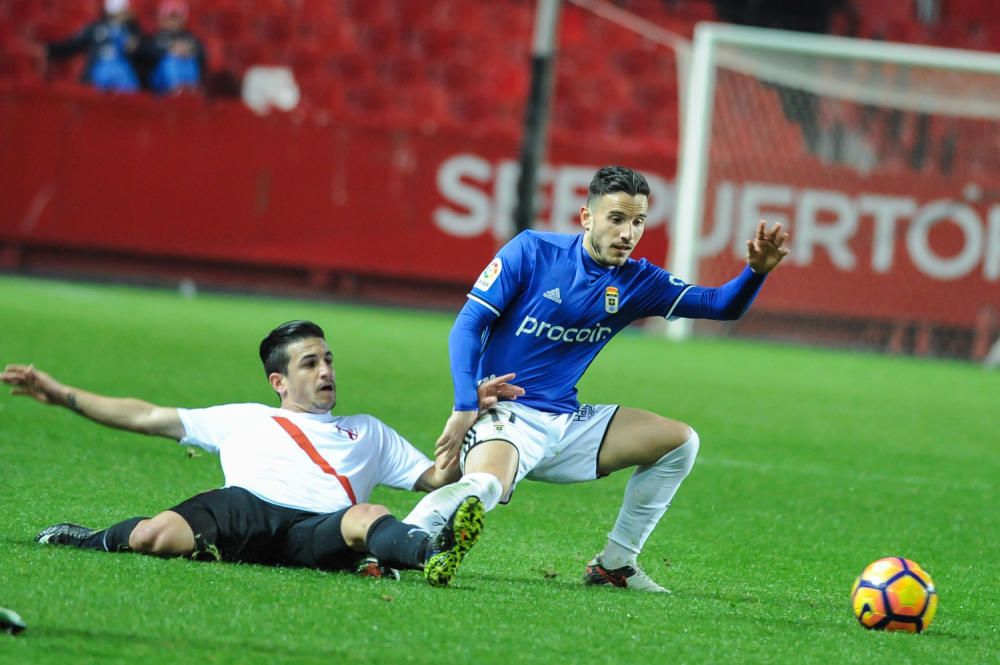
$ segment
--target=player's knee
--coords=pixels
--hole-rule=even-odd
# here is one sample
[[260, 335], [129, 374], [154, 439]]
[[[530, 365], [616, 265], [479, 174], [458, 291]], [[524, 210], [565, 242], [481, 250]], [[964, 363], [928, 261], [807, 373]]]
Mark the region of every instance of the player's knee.
[[161, 541], [162, 527], [152, 524], [150, 520], [143, 520], [134, 528], [129, 537], [129, 548], [133, 551], [146, 554], [158, 554], [157, 549]]
[[140, 521], [129, 536], [129, 547], [133, 552], [165, 557], [185, 555], [191, 553], [194, 548], [194, 537], [186, 523], [182, 526], [168, 521], [158, 521], [155, 519]]
[[512, 443], [502, 440], [494, 440], [481, 443], [470, 450], [467, 456], [465, 464], [465, 477], [467, 478], [477, 473], [489, 474], [498, 480], [501, 484], [503, 494], [507, 494], [514, 482], [516, 476], [518, 461], [518, 452]]
[[697, 431], [689, 427], [690, 432], [690, 436], [687, 443], [691, 446], [691, 451], [690, 455], [693, 457], [696, 457], [700, 449], [701, 441], [700, 436]]
[[464, 476], [463, 481], [468, 483], [473, 494], [479, 497], [483, 503], [486, 510], [492, 510], [498, 503], [505, 490], [504, 486], [496, 476], [490, 473], [480, 472], [471, 472]]
[[677, 458], [677, 463], [682, 467], [685, 474], [689, 472], [694, 464], [700, 448], [700, 437], [696, 430], [688, 426], [690, 435], [673, 453]]
[[[693, 428], [682, 422], [661, 417], [658, 428], [650, 431], [650, 445], [648, 450], [654, 457], [644, 462], [646, 464], [652, 464], [668, 455], [676, 457], [691, 453], [697, 454], [698, 442], [698, 434]], [[674, 452], [679, 450], [684, 447], [684, 452]]]
[[391, 514], [388, 508], [382, 505], [365, 503], [355, 505], [346, 512], [341, 522], [341, 533], [348, 546], [353, 549], [363, 549], [366, 542], [367, 536], [373, 523], [383, 516]]

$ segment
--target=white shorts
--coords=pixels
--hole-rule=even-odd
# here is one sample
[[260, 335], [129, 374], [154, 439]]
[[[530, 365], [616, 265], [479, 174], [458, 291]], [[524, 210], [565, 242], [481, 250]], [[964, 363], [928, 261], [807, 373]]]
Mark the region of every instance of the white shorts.
[[507, 504], [517, 482], [524, 478], [555, 483], [573, 483], [598, 479], [598, 456], [609, 426], [619, 407], [615, 405], [581, 405], [576, 413], [550, 413], [509, 401], [505, 401], [480, 415], [466, 437], [460, 458], [463, 474], [467, 455], [472, 448], [486, 441], [499, 440], [511, 443], [518, 452], [518, 469], [509, 492], [500, 501]]

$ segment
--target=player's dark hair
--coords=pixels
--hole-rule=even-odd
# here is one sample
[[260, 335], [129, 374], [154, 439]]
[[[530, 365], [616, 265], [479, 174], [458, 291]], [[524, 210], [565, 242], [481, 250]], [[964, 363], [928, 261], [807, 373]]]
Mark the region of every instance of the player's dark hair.
[[618, 192], [623, 192], [631, 196], [642, 195], [650, 196], [650, 188], [644, 176], [635, 170], [620, 166], [605, 166], [598, 170], [593, 177], [590, 184], [587, 202], [589, 207], [597, 199], [605, 195]]
[[302, 339], [311, 338], [325, 339], [324, 331], [315, 323], [303, 320], [294, 320], [282, 324], [271, 331], [261, 342], [259, 353], [267, 376], [275, 372], [286, 375], [290, 358], [287, 351], [288, 345]]

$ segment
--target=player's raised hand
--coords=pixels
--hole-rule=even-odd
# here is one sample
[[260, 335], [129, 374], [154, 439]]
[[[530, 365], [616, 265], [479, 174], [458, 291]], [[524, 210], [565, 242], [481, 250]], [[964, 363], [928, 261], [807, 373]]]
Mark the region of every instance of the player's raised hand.
[[480, 384], [477, 389], [480, 410], [491, 408], [501, 399], [510, 400], [514, 400], [525, 393], [524, 389], [516, 385], [508, 383], [517, 376], [513, 373], [503, 375], [493, 378]]
[[13, 386], [10, 392], [14, 395], [28, 396], [47, 404], [57, 404], [61, 403], [62, 390], [63, 386], [46, 373], [36, 368], [32, 365], [26, 365], [8, 364], [0, 375], [0, 382]]
[[443, 431], [436, 443], [435, 451], [436, 463], [439, 469], [445, 470], [457, 463], [463, 442], [467, 433], [478, 417], [478, 411], [453, 411], [447, 422]]
[[783, 231], [781, 223], [776, 223], [769, 231], [766, 227], [766, 222], [761, 220], [758, 225], [753, 239], [747, 241], [747, 262], [756, 273], [767, 273], [776, 267], [790, 251], [785, 245], [789, 237], [788, 233]]

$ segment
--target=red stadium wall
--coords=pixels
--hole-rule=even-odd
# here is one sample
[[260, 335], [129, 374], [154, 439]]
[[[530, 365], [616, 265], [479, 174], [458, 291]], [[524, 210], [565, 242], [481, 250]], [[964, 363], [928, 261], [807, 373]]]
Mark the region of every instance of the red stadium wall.
[[[0, 233], [8, 268], [51, 250], [85, 255], [145, 257], [161, 269], [170, 265], [162, 259], [265, 269], [303, 270], [315, 284], [343, 274], [468, 286], [502, 242], [513, 201], [518, 145], [514, 136], [476, 136], [444, 131], [427, 134], [403, 127], [324, 124], [291, 115], [256, 116], [238, 104], [205, 104], [199, 100], [108, 97], [77, 89], [59, 92], [39, 88], [10, 90], [0, 98]], [[646, 169], [661, 192], [675, 168], [672, 159], [610, 151], [585, 144], [553, 146], [553, 167], [545, 172], [543, 225], [570, 231], [594, 168], [614, 158]], [[670, 195], [660, 196], [642, 252], [661, 264], [666, 254], [666, 221]]]

